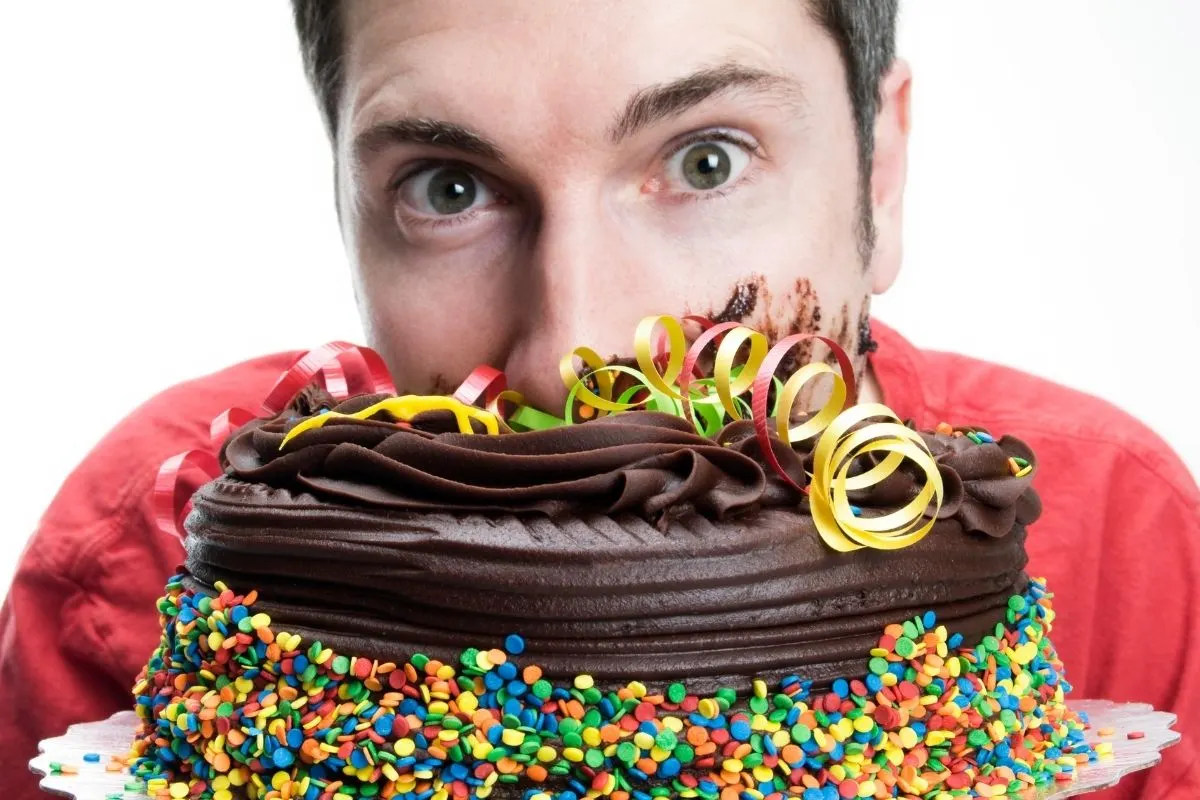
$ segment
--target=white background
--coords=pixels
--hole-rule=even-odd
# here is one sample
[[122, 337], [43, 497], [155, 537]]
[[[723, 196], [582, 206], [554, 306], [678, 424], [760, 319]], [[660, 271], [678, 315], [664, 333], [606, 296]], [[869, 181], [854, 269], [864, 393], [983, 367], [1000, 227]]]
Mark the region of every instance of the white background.
[[[113, 423], [161, 388], [257, 354], [361, 337], [333, 212], [329, 152], [302, 74], [285, 0], [185, 4], [127, 0], [120, 3], [15, 3], [6, 7], [0, 61], [0, 339], [3, 343], [0, 479], [0, 594], [5, 590], [20, 549], [63, 478]], [[1200, 173], [1199, 50], [1200, 4], [1189, 0], [1008, 0], [906, 0], [901, 24], [901, 51], [914, 67], [914, 127], [906, 226], [906, 268], [895, 290], [876, 304], [877, 313], [921, 346], [949, 349], [1009, 364], [1106, 397], [1151, 424], [1200, 473], [1200, 429], [1194, 421], [1200, 294], [1194, 234]], [[920, 310], [932, 294], [963, 304], [958, 325]]]

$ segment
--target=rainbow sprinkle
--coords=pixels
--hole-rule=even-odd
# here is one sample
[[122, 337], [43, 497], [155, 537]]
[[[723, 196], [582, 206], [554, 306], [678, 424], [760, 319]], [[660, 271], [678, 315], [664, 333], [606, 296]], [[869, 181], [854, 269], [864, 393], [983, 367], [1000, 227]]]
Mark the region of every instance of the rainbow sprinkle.
[[160, 602], [164, 636], [134, 689], [142, 725], [133, 749], [132, 770], [152, 797], [169, 798], [346, 800], [371, 797], [434, 800], [519, 796], [527, 800], [699, 798], [703, 800], [834, 800], [838, 798], [930, 798], [1021, 796], [1054, 781], [1070, 781], [1077, 766], [1099, 757], [1083, 738], [1083, 724], [1062, 702], [1069, 686], [1047, 635], [1055, 618], [1044, 582], [1036, 579], [1009, 601], [1005, 622], [973, 648], [941, 626], [931, 612], [885, 629], [860, 678], [835, 680], [828, 691], [813, 693], [811, 683], [790, 675], [772, 687], [756, 679], [741, 696], [731, 687], [700, 698], [679, 683], [652, 688], [635, 681], [616, 691], [603, 692], [587, 674], [556, 685], [536, 666], [517, 663], [525, 645], [519, 634], [506, 637], [503, 649], [465, 649], [453, 665], [415, 654], [403, 665], [350, 657], [272, 627], [268, 616], [253, 611], [256, 593], [240, 596], [219, 582], [214, 595], [186, 592], [178, 574]]

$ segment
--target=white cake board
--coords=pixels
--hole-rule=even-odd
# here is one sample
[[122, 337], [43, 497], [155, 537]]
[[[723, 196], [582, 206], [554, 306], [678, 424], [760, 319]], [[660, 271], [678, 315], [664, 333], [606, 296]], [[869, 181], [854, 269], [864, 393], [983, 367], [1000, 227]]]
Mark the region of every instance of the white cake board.
[[[1114, 786], [1124, 775], [1159, 764], [1162, 749], [1179, 742], [1180, 734], [1170, 728], [1177, 721], [1174, 714], [1158, 711], [1145, 704], [1119, 704], [1102, 700], [1083, 700], [1070, 703], [1071, 709], [1088, 714], [1090, 725], [1086, 738], [1090, 743], [1112, 742], [1113, 756], [1081, 767], [1075, 782], [1048, 787], [1036, 796], [1041, 800], [1059, 800]], [[113, 755], [123, 756], [128, 753], [136, 725], [136, 717], [132, 711], [117, 713], [107, 720], [71, 726], [65, 735], [43, 741], [39, 746], [40, 755], [30, 762], [30, 770], [43, 776], [41, 786], [45, 791], [79, 800], [102, 800], [114, 794], [125, 800], [149, 800], [145, 794], [123, 791], [129, 776], [128, 771], [106, 772]], [[78, 769], [78, 774], [51, 775], [51, 762]], [[99, 754], [99, 763], [84, 762], [85, 754]], [[1130, 740], [1127, 735], [1133, 731], [1143, 732], [1144, 738]], [[1113, 735], [1100, 737], [1099, 730], [1113, 728]]]

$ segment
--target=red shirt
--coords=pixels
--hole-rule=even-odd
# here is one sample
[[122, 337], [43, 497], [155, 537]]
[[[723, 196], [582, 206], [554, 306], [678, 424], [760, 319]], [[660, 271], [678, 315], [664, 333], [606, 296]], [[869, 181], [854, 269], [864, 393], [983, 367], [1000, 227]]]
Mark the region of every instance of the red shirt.
[[[1027, 539], [1031, 574], [1046, 577], [1055, 594], [1059, 623], [1052, 634], [1077, 696], [1146, 702], [1178, 713], [1184, 742], [1166, 751], [1162, 765], [1124, 781], [1111, 797], [1171, 800], [1200, 796], [1200, 534], [1200, 491], [1179, 459], [1148, 429], [1107, 403], [1026, 374], [952, 354], [920, 351], [883, 325], [874, 326], [879, 348], [871, 359], [888, 405], [901, 417], [929, 430], [941, 421], [978, 426], [1023, 438], [1039, 456], [1037, 486], [1046, 509]], [[161, 462], [182, 450], [207, 447], [211, 418], [230, 406], [255, 408], [297, 354], [284, 353], [253, 360], [171, 389], [155, 397], [117, 426], [67, 479], [27, 547], [0, 616], [0, 781], [6, 800], [34, 800], [37, 781], [25, 771], [40, 739], [61, 734], [70, 723], [103, 718], [132, 706], [130, 685], [160, 637], [156, 599], [184, 554], [179, 542], [156, 529], [150, 491]]]

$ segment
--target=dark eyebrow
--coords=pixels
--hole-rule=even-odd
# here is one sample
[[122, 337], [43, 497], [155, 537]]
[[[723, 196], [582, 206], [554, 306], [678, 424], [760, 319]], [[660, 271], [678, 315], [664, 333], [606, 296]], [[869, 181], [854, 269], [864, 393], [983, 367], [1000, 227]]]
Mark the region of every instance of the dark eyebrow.
[[717, 94], [736, 89], [749, 89], [757, 91], [781, 90], [787, 94], [798, 96], [802, 94], [800, 83], [784, 75], [757, 68], [732, 62], [713, 67], [701, 69], [677, 80], [640, 89], [630, 98], [623, 112], [610, 130], [609, 138], [615, 144], [652, 124], [680, 114]]
[[381, 123], [372, 126], [355, 137], [353, 148], [359, 159], [367, 153], [377, 152], [389, 144], [403, 143], [429, 145], [458, 151], [504, 163], [504, 156], [499, 147], [485, 137], [457, 123], [421, 117], [408, 117]]

